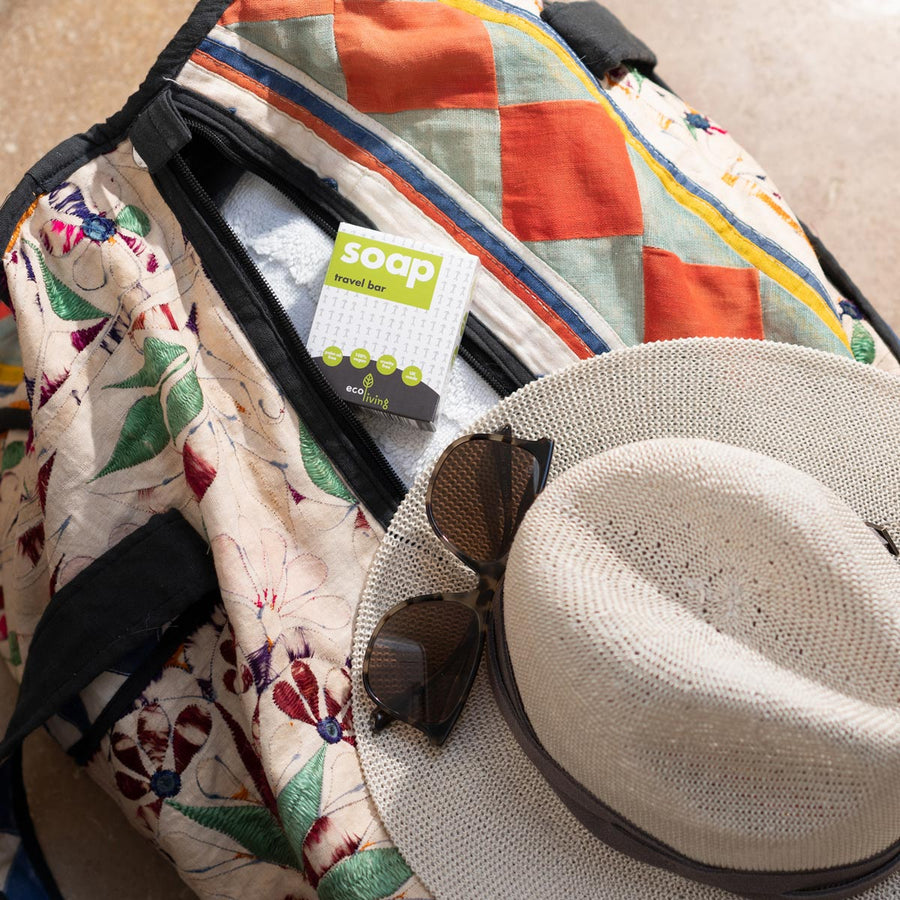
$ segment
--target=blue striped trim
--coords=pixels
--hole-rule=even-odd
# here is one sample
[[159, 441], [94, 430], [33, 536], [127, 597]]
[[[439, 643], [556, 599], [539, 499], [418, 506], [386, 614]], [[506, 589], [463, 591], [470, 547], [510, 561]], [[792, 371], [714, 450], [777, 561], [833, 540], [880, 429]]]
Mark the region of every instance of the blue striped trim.
[[816, 291], [840, 322], [840, 314], [832, 302], [827, 290], [815, 274], [803, 263], [778, 244], [746, 223], [712, 194], [691, 179], [646, 139], [593, 74], [571, 50], [559, 34], [541, 19], [502, 0], [477, 0], [485, 5], [524, 20], [544, 32], [588, 78], [609, 103], [632, 135], [661, 166], [683, 187], [710, 205], [741, 235], [755, 244], [770, 256], [783, 264]]
[[299, 105], [386, 165], [438, 208], [531, 290], [596, 354], [605, 353], [610, 349], [606, 342], [592, 330], [577, 311], [522, 260], [412, 163], [379, 137], [352, 120], [301, 84], [238, 50], [206, 37], [197, 49], [253, 79], [288, 100]]

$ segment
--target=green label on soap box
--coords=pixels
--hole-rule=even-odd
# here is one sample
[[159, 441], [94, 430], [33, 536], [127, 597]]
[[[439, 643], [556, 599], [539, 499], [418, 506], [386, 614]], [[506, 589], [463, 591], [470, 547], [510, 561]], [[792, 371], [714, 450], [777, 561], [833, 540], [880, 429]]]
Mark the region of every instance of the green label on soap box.
[[326, 285], [426, 310], [430, 308], [443, 261], [440, 256], [390, 243], [339, 231], [325, 280]]

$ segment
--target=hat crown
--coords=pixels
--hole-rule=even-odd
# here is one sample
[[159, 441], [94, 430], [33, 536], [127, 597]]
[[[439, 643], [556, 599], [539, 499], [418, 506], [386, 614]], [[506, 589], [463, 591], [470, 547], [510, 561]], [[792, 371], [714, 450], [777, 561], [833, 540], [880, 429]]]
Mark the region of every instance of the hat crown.
[[669, 438], [621, 446], [580, 462], [550, 484], [523, 521], [510, 556], [504, 592], [504, 625], [517, 687], [534, 731], [549, 754], [593, 795], [638, 827], [692, 859], [715, 866], [740, 869], [818, 868], [872, 856], [896, 840], [900, 826], [900, 755], [900, 569], [858, 515], [836, 494], [806, 473], [756, 452], [706, 440]]

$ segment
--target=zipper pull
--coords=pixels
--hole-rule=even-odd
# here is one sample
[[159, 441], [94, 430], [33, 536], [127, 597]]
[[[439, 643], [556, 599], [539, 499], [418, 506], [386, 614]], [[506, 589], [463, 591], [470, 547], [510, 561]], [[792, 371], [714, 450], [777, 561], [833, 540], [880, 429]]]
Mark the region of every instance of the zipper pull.
[[186, 123], [176, 108], [169, 88], [165, 88], [137, 115], [129, 131], [129, 135], [135, 150], [151, 174], [156, 173], [191, 141], [191, 132]]

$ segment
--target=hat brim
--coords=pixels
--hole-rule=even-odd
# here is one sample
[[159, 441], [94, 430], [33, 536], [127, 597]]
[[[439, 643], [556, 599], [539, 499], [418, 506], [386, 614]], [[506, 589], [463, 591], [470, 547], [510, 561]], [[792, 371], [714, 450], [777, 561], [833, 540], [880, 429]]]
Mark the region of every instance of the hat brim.
[[[605, 846], [578, 823], [520, 749], [495, 702], [483, 666], [461, 718], [446, 745], [435, 749], [417, 731], [396, 726], [374, 735], [368, 724], [369, 703], [361, 684], [362, 661], [368, 640], [381, 615], [398, 600], [435, 590], [469, 588], [475, 579], [442, 546], [427, 524], [423, 500], [430, 472], [429, 466], [419, 476], [393, 520], [375, 560], [357, 613], [353, 663], [358, 748], [370, 793], [387, 830], [413, 870], [441, 900], [546, 898], [603, 897], [619, 900], [710, 900], [731, 895], [636, 861]], [[584, 361], [521, 389], [471, 426], [471, 432], [494, 430], [508, 423], [523, 438], [551, 437], [556, 443], [551, 478], [582, 460], [621, 445], [663, 437], [705, 438], [761, 452], [809, 474], [836, 492], [864, 519], [878, 523], [900, 522], [900, 486], [895, 459], [900, 440], [900, 379], [846, 359], [792, 345], [728, 339], [692, 339], [637, 346]], [[870, 900], [900, 897], [900, 872], [860, 895]], [[578, 740], [578, 722], [572, 722], [572, 741]]]

